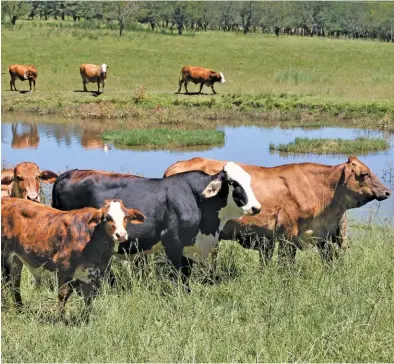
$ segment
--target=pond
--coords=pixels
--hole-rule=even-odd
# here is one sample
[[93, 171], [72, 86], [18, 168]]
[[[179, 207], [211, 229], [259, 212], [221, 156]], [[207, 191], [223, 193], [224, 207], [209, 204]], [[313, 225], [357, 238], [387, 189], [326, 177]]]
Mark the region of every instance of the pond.
[[[224, 160], [229, 160], [269, 167], [283, 164], [301, 162], [313, 162], [332, 165], [347, 161], [347, 155], [291, 154], [280, 154], [269, 150], [269, 143], [287, 143], [297, 137], [351, 138], [360, 137], [384, 137], [390, 142], [391, 148], [387, 151], [357, 156], [378, 175], [392, 191], [394, 187], [394, 134], [389, 134], [378, 131], [330, 127], [315, 129], [267, 127], [248, 126], [236, 127], [224, 126], [220, 128], [225, 132], [226, 138], [225, 144], [219, 147], [177, 150], [143, 150], [119, 148], [113, 145], [104, 143], [100, 138], [100, 133], [96, 130], [72, 123], [17, 123], [7, 121], [7, 117], [3, 117], [1, 128], [2, 162], [7, 166], [12, 166], [23, 161], [31, 161], [37, 163], [41, 169], [50, 169], [57, 172], [75, 168], [84, 169], [96, 169], [143, 175], [147, 177], [161, 177], [168, 166], [177, 161], [199, 156]], [[373, 202], [359, 209], [351, 210], [349, 216], [361, 222], [370, 221], [394, 225], [394, 197], [382, 202]], [[46, 194], [50, 195], [50, 191], [46, 188]]]

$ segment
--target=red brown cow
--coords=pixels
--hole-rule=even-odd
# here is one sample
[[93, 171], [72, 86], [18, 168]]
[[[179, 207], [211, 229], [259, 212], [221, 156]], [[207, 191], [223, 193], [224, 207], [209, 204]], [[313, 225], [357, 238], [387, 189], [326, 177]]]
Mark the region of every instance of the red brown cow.
[[[332, 261], [334, 253], [333, 246], [327, 240], [337, 236], [340, 229], [341, 220], [346, 210], [362, 206], [375, 199], [379, 201], [386, 199], [390, 196], [390, 192], [370, 169], [355, 157], [349, 157], [348, 162], [332, 166], [310, 163], [290, 164], [269, 168], [238, 163], [252, 178], [251, 183], [252, 189], [262, 206], [261, 212], [255, 216], [244, 216], [238, 219], [229, 220], [223, 228], [221, 235], [222, 239], [235, 239], [244, 247], [258, 249], [261, 254], [262, 262], [271, 259], [274, 246], [274, 240], [278, 237], [280, 244], [280, 258], [290, 257], [294, 261], [297, 246], [301, 250], [306, 242], [316, 244], [323, 258]], [[168, 177], [174, 174], [194, 170], [200, 170], [212, 175], [220, 170], [226, 162], [202, 158], [195, 158], [190, 160], [177, 162], [169, 167], [165, 172], [164, 176]], [[338, 238], [337, 243], [342, 242]]]
[[30, 91], [32, 91], [32, 84], [34, 85], [34, 89], [35, 91], [36, 84], [36, 80], [38, 76], [38, 72], [35, 66], [31, 65], [22, 65], [14, 64], [9, 66], [9, 73], [11, 78], [10, 83], [10, 87], [12, 92], [14, 88], [14, 90], [17, 91], [15, 84], [16, 79], [18, 79], [22, 81], [27, 80], [29, 80]]
[[40, 202], [40, 181], [47, 183], [52, 183], [57, 179], [57, 174], [49, 170], [41, 171], [35, 163], [29, 162], [22, 162], [15, 166], [12, 175], [9, 169], [2, 171], [2, 180], [1, 178], [2, 191], [7, 189], [6, 185], [10, 191], [10, 196], [24, 199], [28, 199], [36, 202]]
[[104, 91], [105, 81], [107, 77], [107, 70], [110, 67], [103, 63], [101, 66], [90, 64], [82, 64], [80, 67], [80, 74], [82, 79], [84, 92], [88, 92], [86, 84], [90, 82], [92, 83], [96, 82], [98, 87], [98, 94], [100, 91], [100, 82], [102, 85], [102, 92]]
[[213, 87], [215, 82], [225, 83], [225, 79], [222, 72], [218, 73], [207, 68], [188, 66], [184, 66], [181, 70], [179, 84], [179, 88], [177, 93], [180, 93], [182, 85], [183, 83], [185, 87], [186, 93], [188, 95], [187, 83], [190, 81], [196, 84], [200, 84], [199, 94], [201, 94], [202, 89], [204, 85], [212, 88], [213, 94], [217, 94]]
[[5, 282], [12, 285], [13, 298], [17, 307], [22, 307], [22, 300], [20, 292], [21, 272], [23, 265], [27, 266], [34, 275], [36, 270], [43, 269], [56, 272], [59, 284], [58, 296], [60, 313], [64, 313], [64, 306], [71, 294], [73, 281], [80, 281], [86, 306], [90, 305], [94, 291], [99, 287], [100, 281], [109, 264], [115, 245], [127, 240], [128, 236], [126, 226], [128, 221], [134, 224], [140, 224], [145, 220], [145, 216], [138, 210], [125, 208], [121, 200], [106, 200], [100, 209], [92, 208], [87, 208], [65, 212], [29, 201], [15, 198], [4, 198], [2, 202], [1, 220], [2, 256], [2, 262], [6, 261], [12, 269], [3, 271]]

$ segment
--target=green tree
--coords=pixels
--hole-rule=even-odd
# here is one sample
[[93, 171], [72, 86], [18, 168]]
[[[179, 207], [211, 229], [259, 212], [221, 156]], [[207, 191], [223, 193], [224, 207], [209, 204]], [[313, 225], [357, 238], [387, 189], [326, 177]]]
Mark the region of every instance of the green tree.
[[15, 25], [17, 20], [22, 16], [27, 14], [28, 12], [28, 8], [32, 6], [27, 2], [21, 1], [2, 1], [1, 4], [1, 8], [3, 16], [7, 15], [9, 20], [12, 25]]

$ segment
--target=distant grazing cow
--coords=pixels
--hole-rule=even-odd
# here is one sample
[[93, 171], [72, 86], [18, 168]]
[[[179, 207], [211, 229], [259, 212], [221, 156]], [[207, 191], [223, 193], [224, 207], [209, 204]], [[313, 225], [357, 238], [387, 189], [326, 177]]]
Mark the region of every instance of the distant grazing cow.
[[89, 206], [95, 207], [101, 205], [103, 200], [109, 198], [121, 198], [127, 206], [133, 206], [142, 212], [147, 218], [145, 224], [128, 231], [130, 240], [119, 247], [118, 255], [142, 253], [147, 254], [152, 252], [155, 245], [161, 242], [170, 261], [183, 273], [182, 278], [187, 282], [192, 263], [185, 256], [198, 261], [207, 257], [211, 249], [216, 245], [220, 228], [230, 218], [240, 217], [244, 214], [253, 215], [260, 211], [261, 205], [256, 199], [250, 187], [250, 176], [240, 167], [228, 161], [216, 174], [211, 176], [199, 171], [179, 174], [165, 179], [151, 179], [116, 173], [112, 173], [90, 170], [71, 170], [60, 175], [54, 185], [52, 202], [53, 207], [63, 210], [69, 210]]
[[[343, 223], [342, 219], [346, 210], [362, 206], [373, 200], [383, 201], [390, 196], [390, 192], [370, 169], [355, 157], [349, 157], [348, 162], [332, 166], [310, 163], [290, 164], [269, 168], [243, 164], [239, 164], [251, 177], [251, 186], [258, 200], [263, 207], [262, 212], [255, 216], [245, 216], [238, 219], [229, 220], [224, 227], [220, 239], [236, 239], [243, 247], [259, 249], [263, 263], [271, 259], [274, 246], [275, 237], [280, 240], [280, 256], [294, 260], [297, 247], [302, 249], [304, 242], [311, 242], [316, 244], [323, 258], [332, 261], [334, 252], [332, 245], [326, 239], [331, 239], [340, 245], [343, 239], [339, 236]], [[171, 176], [181, 173], [198, 170], [213, 175], [222, 169], [226, 162], [202, 158], [195, 158], [190, 160], [176, 162], [165, 171], [164, 176]]]
[[107, 77], [107, 70], [110, 67], [103, 63], [101, 66], [90, 64], [82, 64], [80, 67], [80, 73], [83, 83], [83, 89], [86, 93], [88, 91], [86, 85], [88, 83], [92, 83], [96, 82], [98, 87], [98, 94], [100, 91], [100, 82], [102, 85], [102, 92], [104, 91], [105, 81]]
[[9, 186], [11, 197], [16, 197], [24, 199], [28, 199], [36, 202], [40, 202], [40, 181], [47, 183], [52, 183], [57, 179], [57, 174], [48, 170], [40, 171], [39, 167], [35, 163], [29, 162], [22, 162], [15, 166], [12, 174], [10, 169], [4, 170], [1, 172], [2, 176], [1, 182], [2, 190], [7, 188], [4, 186]]
[[213, 87], [215, 82], [225, 83], [224, 76], [222, 72], [218, 73], [207, 68], [188, 66], [186, 66], [181, 69], [179, 84], [179, 88], [177, 93], [180, 93], [183, 82], [187, 94], [188, 94], [187, 83], [190, 81], [196, 84], [200, 84], [199, 94], [201, 94], [202, 89], [204, 85], [211, 87], [214, 94], [217, 94]]
[[95, 289], [99, 287], [100, 280], [108, 266], [116, 244], [126, 240], [128, 236], [126, 229], [127, 220], [134, 224], [141, 224], [145, 219], [144, 215], [137, 210], [125, 208], [121, 200], [106, 200], [100, 209], [88, 208], [67, 212], [57, 210], [48, 206], [38, 204], [25, 200], [13, 198], [4, 198], [2, 202], [1, 220], [2, 262], [7, 261], [12, 269], [6, 273], [2, 268], [5, 283], [11, 283], [15, 305], [21, 308], [22, 302], [20, 291], [21, 271], [24, 264], [33, 272], [33, 276], [38, 269], [45, 269], [57, 273], [59, 284], [58, 296], [60, 313], [63, 313], [65, 304], [72, 292], [72, 282], [76, 280], [80, 282], [86, 305], [90, 305]]
[[34, 85], [34, 89], [35, 91], [36, 84], [36, 80], [38, 76], [38, 72], [35, 66], [31, 65], [22, 65], [14, 64], [9, 66], [9, 73], [11, 78], [10, 83], [10, 87], [12, 92], [13, 90], [17, 91], [15, 84], [15, 80], [18, 79], [22, 81], [27, 80], [29, 80], [30, 91], [32, 91], [32, 84]]

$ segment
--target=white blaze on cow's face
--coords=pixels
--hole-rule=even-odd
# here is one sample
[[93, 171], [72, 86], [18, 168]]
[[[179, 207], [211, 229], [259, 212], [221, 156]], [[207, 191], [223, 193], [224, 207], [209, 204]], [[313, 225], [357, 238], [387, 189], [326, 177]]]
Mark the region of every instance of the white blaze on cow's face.
[[28, 78], [28, 70], [26, 69], [24, 73], [24, 79], [27, 80]]
[[225, 83], [226, 82], [224, 76], [222, 72], [220, 72], [221, 82], [221, 83]]
[[111, 232], [111, 236], [115, 242], [120, 242], [124, 241], [128, 239], [128, 234], [125, 228], [127, 221], [127, 217], [120, 203], [116, 201], [110, 201], [109, 206], [108, 213], [103, 217], [107, 223], [110, 222], [112, 227]]
[[243, 169], [238, 165], [232, 162], [228, 162], [224, 167], [228, 182], [230, 186], [230, 191], [232, 194], [232, 199], [236, 205], [242, 209], [244, 214], [249, 215], [254, 215], [260, 212], [261, 208], [261, 204], [257, 200], [255, 195], [251, 187], [251, 178], [249, 174]]
[[105, 64], [102, 64], [101, 67], [101, 71], [105, 76], [107, 72], [107, 67], [109, 67]]

